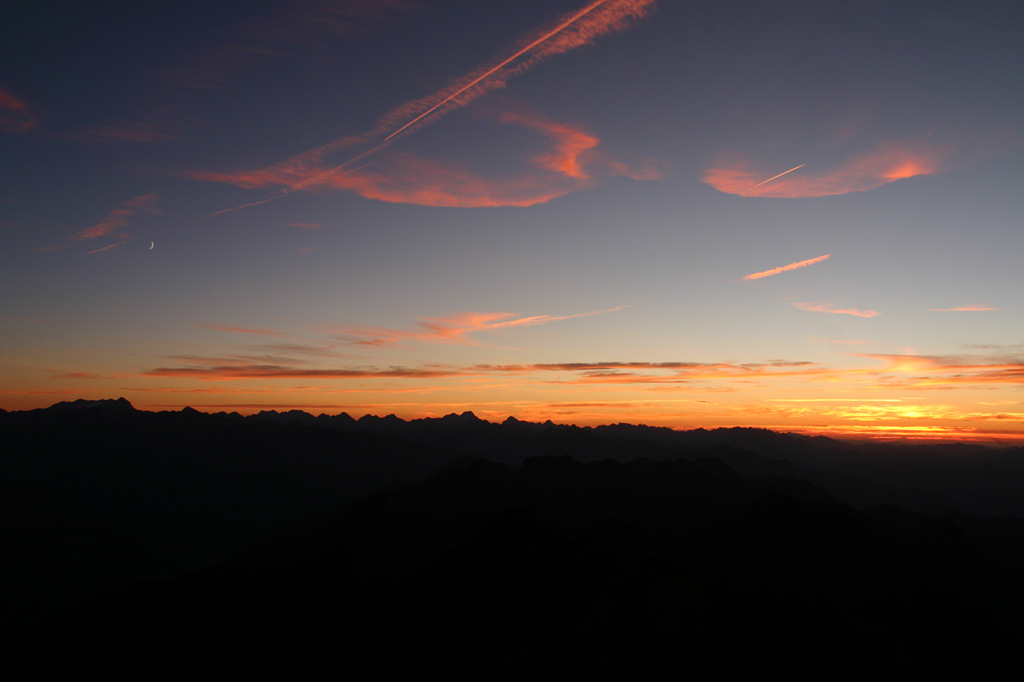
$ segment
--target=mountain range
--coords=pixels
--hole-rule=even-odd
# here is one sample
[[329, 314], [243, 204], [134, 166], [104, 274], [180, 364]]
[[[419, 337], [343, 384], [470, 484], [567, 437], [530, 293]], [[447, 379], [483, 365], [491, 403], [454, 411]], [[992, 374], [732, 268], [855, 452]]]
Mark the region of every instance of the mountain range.
[[789, 670], [858, 655], [859, 664], [889, 656], [935, 656], [1011, 646], [1024, 624], [1024, 450], [955, 445], [866, 445], [744, 428], [684, 431], [624, 424], [588, 428], [508, 419], [496, 425], [468, 413], [431, 419], [265, 412], [253, 415], [139, 411], [123, 399], [67, 402], [28, 412], [0, 412], [0, 430], [8, 447], [0, 460], [3, 512], [4, 611], [21, 632], [16, 642], [26, 672], [176, 679], [199, 657], [224, 669], [371, 678], [433, 670], [461, 677], [503, 679], [658, 678], [675, 663], [706, 672], [755, 663]]

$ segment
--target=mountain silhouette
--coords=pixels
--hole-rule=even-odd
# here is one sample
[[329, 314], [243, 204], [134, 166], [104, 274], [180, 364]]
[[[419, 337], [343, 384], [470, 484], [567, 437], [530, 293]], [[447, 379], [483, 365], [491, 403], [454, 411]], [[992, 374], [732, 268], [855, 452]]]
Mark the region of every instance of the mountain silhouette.
[[[192, 660], [216, 658], [226, 670], [380, 677], [432, 669], [463, 677], [562, 679], [575, 676], [659, 678], [683, 657], [691, 673], [710, 674], [728, 662], [772, 661], [776, 669], [806, 669], [855, 648], [864, 660], [1007, 645], [1021, 626], [1024, 519], [988, 513], [1020, 505], [1021, 449], [938, 448], [932, 458], [922, 446], [862, 446], [751, 429], [681, 431], [621, 424], [594, 429], [508, 420], [496, 425], [468, 413], [436, 419], [316, 417], [297, 411], [252, 415], [138, 411], [124, 400], [64, 402], [47, 409], [0, 414], [9, 453], [0, 459], [4, 512], [5, 612], [19, 625], [22, 661], [47, 661], [53, 674], [180, 678]], [[802, 655], [786, 657], [798, 641]]]

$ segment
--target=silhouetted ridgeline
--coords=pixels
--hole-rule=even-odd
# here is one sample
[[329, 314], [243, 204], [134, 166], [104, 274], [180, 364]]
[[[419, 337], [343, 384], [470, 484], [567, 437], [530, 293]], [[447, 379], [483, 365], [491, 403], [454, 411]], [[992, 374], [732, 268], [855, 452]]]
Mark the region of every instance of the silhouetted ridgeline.
[[201, 660], [229, 671], [375, 676], [439, 671], [475, 679], [643, 678], [676, 669], [713, 671], [736, 665], [784, 670], [832, 661], [871, 662], [882, 658], [935, 655], [938, 667], [984, 643], [990, 658], [1018, 641], [1024, 625], [1024, 520], [1024, 482], [1022, 449], [861, 446], [750, 429], [680, 431], [622, 424], [591, 429], [507, 420], [496, 425], [467, 414], [421, 420], [266, 412], [254, 415], [138, 411], [122, 400], [62, 403], [44, 410], [0, 413], [5, 453], [0, 459], [3, 513], [4, 612], [21, 626], [32, 670], [46, 674], [179, 679]]

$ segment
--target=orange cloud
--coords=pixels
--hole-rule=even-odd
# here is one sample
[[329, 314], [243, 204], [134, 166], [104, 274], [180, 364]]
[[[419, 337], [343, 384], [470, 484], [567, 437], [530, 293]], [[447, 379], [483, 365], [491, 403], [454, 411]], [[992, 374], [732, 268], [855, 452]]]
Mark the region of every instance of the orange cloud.
[[[205, 218], [271, 201], [299, 189], [332, 188], [355, 192], [364, 197], [388, 202], [451, 207], [528, 206], [543, 203], [590, 185], [591, 175], [582, 165], [597, 158], [589, 155], [600, 140], [579, 129], [523, 115], [509, 114], [503, 122], [527, 126], [555, 141], [551, 151], [535, 157], [534, 165], [550, 172], [499, 181], [487, 180], [468, 170], [407, 155], [389, 161], [383, 173], [352, 166], [387, 147], [393, 138], [413, 131], [462, 107], [494, 89], [503, 88], [510, 77], [523, 73], [545, 59], [588, 44], [605, 35], [620, 31], [651, 12], [656, 0], [596, 0], [521, 41], [496, 63], [485, 65], [442, 90], [398, 106], [379, 119], [367, 132], [343, 137], [262, 170], [231, 173], [191, 172], [186, 175], [195, 179], [227, 183], [247, 188], [280, 187], [277, 193], [266, 199], [211, 213]], [[617, 161], [604, 161], [604, 167], [610, 174], [653, 180], [664, 173], [650, 162], [635, 170]], [[375, 142], [379, 144], [339, 163], [330, 158], [340, 151]]]
[[644, 16], [653, 9], [654, 0], [596, 0], [580, 10], [566, 15], [552, 26], [544, 29], [520, 42], [511, 54], [492, 66], [486, 66], [466, 76], [448, 88], [392, 112], [392, 117], [402, 116], [400, 110], [410, 107], [419, 108], [429, 104], [426, 109], [388, 135], [385, 141], [414, 126], [431, 115], [438, 116], [448, 110], [460, 107], [491, 90], [504, 87], [509, 78], [527, 70], [544, 59], [589, 44], [600, 37], [627, 28], [631, 22]]
[[829, 258], [831, 254], [827, 254], [818, 257], [786, 265], [769, 270], [748, 275], [743, 278], [745, 280], [752, 280], [759, 279], [792, 270], [809, 266], [823, 261]]
[[156, 207], [160, 199], [160, 193], [156, 192], [135, 197], [124, 202], [119, 206], [111, 211], [99, 222], [76, 233], [73, 238], [77, 240], [86, 240], [106, 236], [118, 229], [128, 224], [132, 217], [142, 212], [154, 214], [159, 212]]
[[100, 377], [100, 375], [95, 373], [77, 372], [58, 372], [54, 371], [49, 377], [53, 379], [95, 379]]
[[983, 306], [964, 306], [966, 307], [961, 307], [941, 309], [931, 308], [929, 310], [937, 312], [966, 312], [989, 311], [993, 311], [998, 310], [998, 308]]
[[24, 133], [37, 125], [38, 121], [31, 111], [27, 103], [7, 91], [0, 89], [0, 132], [13, 133]]
[[429, 379], [465, 375], [464, 371], [456, 370], [416, 368], [362, 369], [328, 369], [300, 368], [269, 364], [255, 365], [196, 366], [158, 368], [146, 372], [141, 376], [189, 378], [224, 381], [240, 379], [364, 379], [395, 378]]
[[327, 188], [350, 191], [366, 198], [392, 203], [405, 203], [429, 206], [462, 207], [530, 206], [557, 198], [591, 185], [595, 173], [600, 170], [609, 175], [624, 175], [637, 179], [655, 179], [662, 174], [648, 162], [637, 170], [620, 162], [606, 160], [595, 148], [600, 144], [600, 139], [578, 127], [559, 123], [521, 112], [506, 112], [497, 117], [499, 122], [523, 126], [539, 134], [546, 142], [547, 149], [530, 159], [530, 170], [512, 178], [486, 178], [467, 168], [449, 163], [443, 163], [412, 154], [395, 155], [356, 169], [331, 168], [306, 159], [294, 159], [260, 170], [225, 173], [199, 171], [187, 173], [190, 178], [230, 184], [246, 188], [284, 187], [285, 191], [322, 189]]
[[970, 357], [881, 354], [863, 354], [858, 356], [884, 361], [887, 366], [879, 373], [883, 375], [883, 385], [919, 388], [953, 388], [971, 385], [979, 386], [1024, 384], [1024, 361], [1017, 358], [999, 358], [986, 362]]
[[417, 323], [421, 330], [409, 331], [373, 327], [363, 328], [344, 328], [338, 331], [347, 342], [358, 345], [375, 346], [390, 345], [405, 339], [431, 342], [454, 343], [474, 343], [466, 337], [471, 333], [511, 327], [543, 325], [547, 323], [614, 312], [627, 308], [628, 304], [603, 310], [559, 316], [547, 315], [540, 315], [525, 317], [515, 317], [509, 313], [486, 313], [468, 312], [445, 318], [422, 318]]
[[929, 146], [922, 142], [908, 143], [889, 142], [878, 146], [873, 150], [855, 157], [835, 169], [816, 174], [800, 173], [770, 178], [770, 182], [763, 179], [767, 174], [752, 168], [749, 160], [740, 158], [705, 170], [702, 181], [723, 192], [748, 197], [806, 198], [845, 194], [870, 190], [901, 179], [937, 173], [943, 170], [942, 162], [949, 152]]
[[833, 304], [828, 304], [805, 302], [794, 302], [792, 305], [802, 310], [813, 312], [821, 312], [837, 314], [844, 314], [867, 318], [871, 318], [880, 314], [879, 312], [873, 310], [843, 309], [834, 307]]

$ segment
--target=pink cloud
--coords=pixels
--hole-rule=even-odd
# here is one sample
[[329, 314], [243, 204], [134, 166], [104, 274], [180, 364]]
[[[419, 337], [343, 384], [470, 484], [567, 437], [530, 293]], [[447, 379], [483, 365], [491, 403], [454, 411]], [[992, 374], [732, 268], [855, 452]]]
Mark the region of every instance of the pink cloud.
[[829, 258], [831, 254], [827, 254], [818, 257], [790, 264], [765, 271], [747, 275], [742, 279], [747, 280], [755, 280], [778, 274], [784, 272], [809, 266], [823, 261]]
[[77, 240], [86, 240], [106, 236], [129, 223], [132, 217], [140, 213], [147, 213], [154, 214], [159, 213], [156, 207], [160, 199], [160, 192], [153, 192], [138, 196], [128, 200], [109, 212], [104, 218], [97, 223], [76, 233], [73, 238]]
[[965, 306], [963, 307], [947, 308], [943, 309], [931, 308], [929, 310], [937, 312], [968, 312], [991, 311], [999, 310], [998, 308], [983, 306]]
[[448, 162], [437, 161], [413, 154], [394, 155], [377, 160], [373, 165], [352, 169], [324, 166], [310, 158], [296, 157], [280, 164], [260, 170], [225, 173], [203, 171], [189, 172], [187, 176], [200, 180], [221, 182], [247, 188], [283, 187], [286, 191], [328, 189], [349, 191], [366, 198], [392, 203], [405, 203], [429, 206], [461, 207], [528, 206], [547, 202], [591, 185], [596, 174], [623, 175], [636, 179], [655, 179], [663, 174], [652, 162], [643, 162], [636, 168], [621, 162], [609, 160], [596, 150], [601, 139], [577, 126], [559, 123], [534, 115], [521, 112], [505, 112], [497, 116], [497, 122], [526, 128], [540, 135], [543, 150], [530, 157], [525, 171], [511, 178], [487, 178], [468, 168]]
[[[549, 149], [533, 158], [534, 171], [509, 180], [489, 180], [468, 169], [409, 155], [374, 163], [374, 169], [352, 166], [387, 147], [395, 136], [404, 135], [461, 108], [546, 59], [589, 44], [600, 37], [623, 30], [654, 10], [655, 0], [597, 0], [518, 42], [498, 63], [485, 65], [455, 81], [452, 85], [427, 96], [404, 103], [383, 116], [364, 133], [343, 137], [264, 169], [224, 173], [200, 171], [185, 174], [195, 179], [227, 183], [246, 188], [278, 187], [278, 192], [269, 198], [212, 213], [208, 217], [272, 201], [292, 191], [303, 189], [339, 189], [384, 202], [456, 207], [529, 206], [549, 201], [592, 184], [592, 166], [600, 158], [593, 152], [600, 140], [581, 129], [519, 114], [508, 114], [502, 122], [526, 126], [549, 138]], [[657, 164], [647, 161], [635, 169], [619, 161], [600, 160], [606, 174], [653, 180], [664, 174]], [[375, 146], [340, 162], [328, 160], [339, 151], [376, 142]]]
[[615, 312], [630, 307], [626, 305], [603, 310], [557, 316], [553, 315], [539, 315], [524, 317], [517, 317], [509, 313], [489, 313], [469, 312], [443, 318], [419, 318], [417, 330], [400, 330], [375, 327], [343, 328], [337, 331], [347, 342], [357, 345], [376, 346], [390, 345], [405, 340], [414, 340], [431, 342], [471, 344], [476, 342], [468, 337], [472, 333], [512, 327], [535, 326], [554, 322]]
[[832, 304], [828, 304], [805, 302], [794, 302], [792, 305], [802, 310], [813, 312], [821, 312], [837, 314], [844, 314], [867, 318], [875, 317], [881, 313], [873, 310], [862, 310], [851, 308], [846, 309], [842, 308], [835, 308]]
[[723, 192], [748, 197], [806, 198], [845, 194], [870, 190], [898, 180], [941, 172], [948, 152], [921, 141], [910, 143], [892, 142], [881, 144], [871, 151], [851, 158], [834, 169], [815, 173], [805, 169], [795, 173], [787, 172], [766, 181], [767, 173], [754, 168], [750, 160], [741, 157], [715, 165], [705, 171], [702, 181]]
[[0, 89], [0, 132], [13, 133], [24, 133], [37, 125], [38, 121], [29, 108], [28, 104], [8, 91]]

